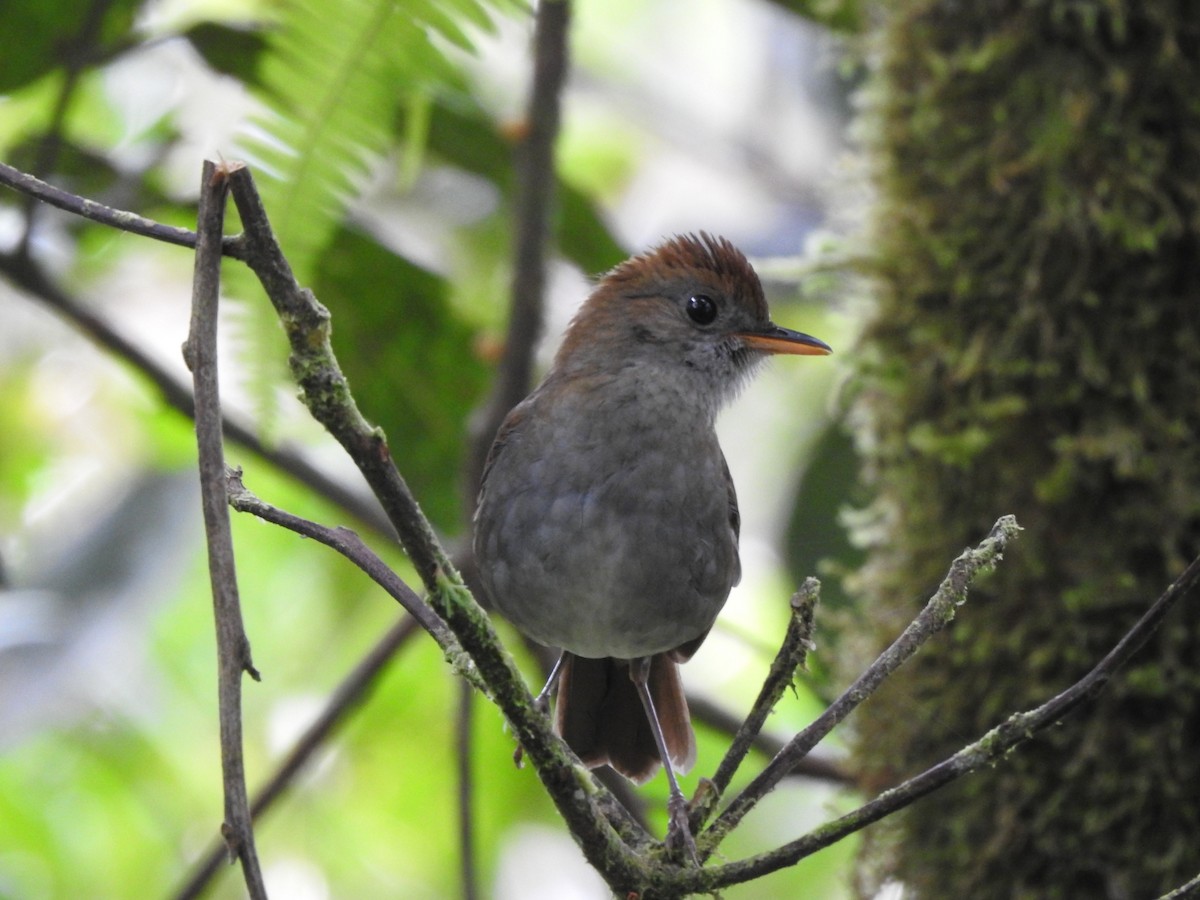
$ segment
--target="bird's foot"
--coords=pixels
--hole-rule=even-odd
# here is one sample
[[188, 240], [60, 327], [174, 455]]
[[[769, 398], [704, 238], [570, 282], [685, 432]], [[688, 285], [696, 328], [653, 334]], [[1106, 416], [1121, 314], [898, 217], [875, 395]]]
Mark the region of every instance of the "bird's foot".
[[688, 803], [682, 792], [673, 791], [668, 801], [668, 809], [669, 821], [665, 843], [668, 848], [674, 851], [686, 851], [687, 858], [697, 867], [701, 865], [696, 844], [690, 829]]
[[545, 684], [534, 699], [534, 708], [544, 714], [548, 714], [550, 707], [550, 698], [556, 689], [567, 659], [567, 654], [564, 650], [559, 656], [553, 666]]

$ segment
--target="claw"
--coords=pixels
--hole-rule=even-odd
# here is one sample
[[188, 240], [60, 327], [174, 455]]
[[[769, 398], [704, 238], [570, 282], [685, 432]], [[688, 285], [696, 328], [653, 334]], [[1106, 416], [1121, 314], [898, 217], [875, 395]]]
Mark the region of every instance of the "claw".
[[665, 842], [668, 847], [675, 850], [685, 850], [690, 860], [698, 869], [701, 865], [696, 844], [690, 829], [688, 804], [685, 797], [675, 788], [668, 801], [669, 824]]

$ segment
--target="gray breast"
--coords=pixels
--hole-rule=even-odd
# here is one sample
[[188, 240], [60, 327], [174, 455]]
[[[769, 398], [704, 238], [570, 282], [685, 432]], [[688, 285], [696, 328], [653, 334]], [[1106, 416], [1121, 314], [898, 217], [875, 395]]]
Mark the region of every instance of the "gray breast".
[[546, 417], [532, 417], [495, 460], [482, 500], [489, 512], [481, 516], [475, 544], [484, 585], [494, 605], [522, 631], [543, 644], [564, 647], [582, 656], [630, 658], [672, 649], [709, 629], [738, 574], [736, 536], [730, 524], [730, 502], [723, 460], [712, 429], [705, 422], [685, 429], [649, 429], [636, 434], [586, 421], [576, 428], [551, 427]]

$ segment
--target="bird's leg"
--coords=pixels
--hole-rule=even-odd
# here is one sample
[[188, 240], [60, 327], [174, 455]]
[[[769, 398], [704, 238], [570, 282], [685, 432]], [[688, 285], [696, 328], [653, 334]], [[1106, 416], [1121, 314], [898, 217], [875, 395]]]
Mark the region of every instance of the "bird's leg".
[[630, 661], [630, 674], [646, 714], [669, 784], [669, 797], [668, 804], [669, 822], [666, 842], [668, 846], [683, 847], [694, 864], [700, 865], [697, 849], [690, 830], [687, 801], [678, 785], [658, 717], [648, 685], [652, 657], [646, 656]]
[[[549, 699], [554, 690], [561, 675], [567, 651], [561, 651], [559, 656], [554, 665], [546, 682], [534, 700], [534, 708], [545, 715], [549, 710]], [[517, 768], [523, 768], [524, 748], [518, 743], [513, 754], [513, 761]]]
[[535, 698], [534, 703], [535, 708], [544, 713], [548, 711], [549, 699], [556, 687], [566, 658], [566, 651], [561, 651], [542, 689]]

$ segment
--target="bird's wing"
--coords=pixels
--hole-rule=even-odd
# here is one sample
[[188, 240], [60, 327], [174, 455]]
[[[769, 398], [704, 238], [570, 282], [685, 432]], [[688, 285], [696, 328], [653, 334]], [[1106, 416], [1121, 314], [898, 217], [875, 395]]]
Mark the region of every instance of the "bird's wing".
[[[733, 564], [734, 568], [732, 584], [736, 585], [740, 581], [741, 575], [740, 558], [737, 547], [740, 536], [740, 516], [734, 483], [726, 461], [722, 452], [722, 468], [727, 490], [728, 506], [728, 523], [733, 536], [734, 548]], [[706, 638], [710, 629], [706, 629], [703, 633], [667, 652], [665, 656], [677, 663], [683, 663], [691, 658]]]
[[523, 425], [527, 418], [527, 407], [525, 403], [521, 403], [511, 410], [498, 429], [485, 461], [481, 476], [479, 493], [477, 499], [477, 507], [485, 492], [489, 474], [494, 464], [503, 451], [511, 435]]
[[740, 556], [738, 550], [738, 545], [740, 537], [740, 515], [734, 483], [727, 463], [722, 452], [722, 467], [727, 490], [728, 504], [728, 521], [733, 534], [734, 548], [734, 570], [732, 584], [735, 585], [739, 583], [741, 578], [741, 571]]

